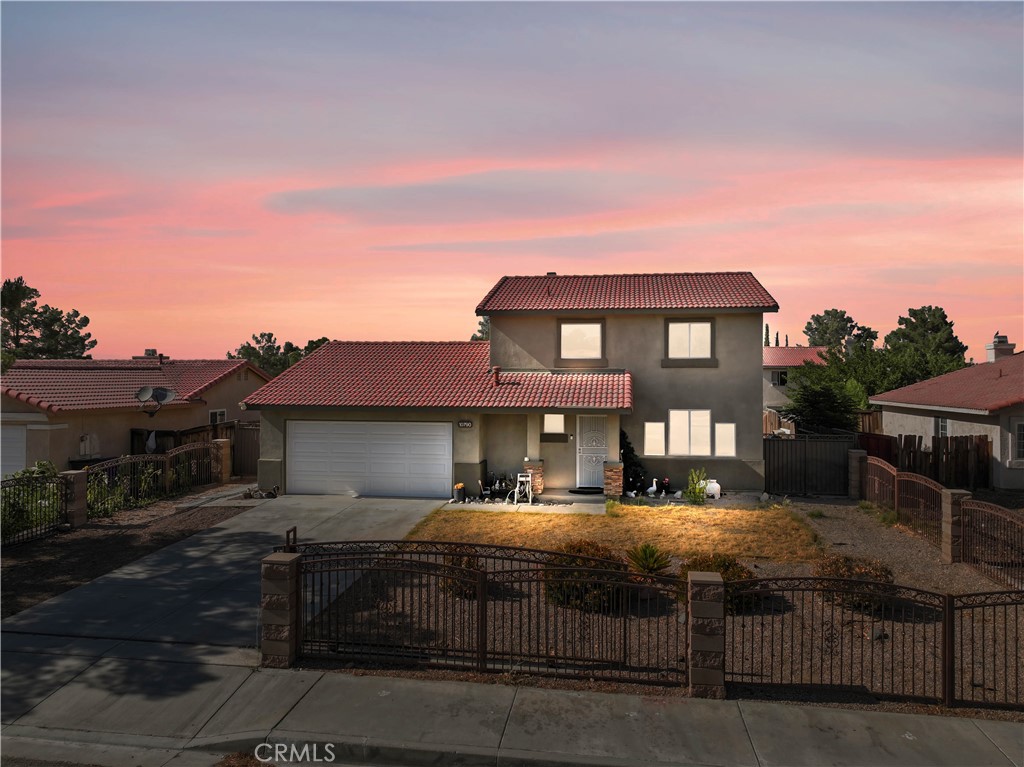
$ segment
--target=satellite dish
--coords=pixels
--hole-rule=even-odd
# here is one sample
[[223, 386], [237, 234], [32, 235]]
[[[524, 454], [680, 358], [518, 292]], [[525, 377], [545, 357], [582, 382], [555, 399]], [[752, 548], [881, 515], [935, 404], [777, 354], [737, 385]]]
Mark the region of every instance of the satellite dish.
[[162, 387], [156, 387], [152, 393], [152, 399], [161, 405], [168, 403], [175, 398], [176, 394], [173, 390]]
[[145, 386], [138, 390], [135, 396], [139, 401], [144, 403], [152, 398], [153, 398], [154, 391], [153, 387]]

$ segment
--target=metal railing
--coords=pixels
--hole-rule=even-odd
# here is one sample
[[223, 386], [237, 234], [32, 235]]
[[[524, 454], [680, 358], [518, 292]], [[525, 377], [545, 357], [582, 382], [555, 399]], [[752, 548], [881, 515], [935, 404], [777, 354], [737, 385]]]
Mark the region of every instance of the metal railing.
[[686, 634], [685, 613], [675, 578], [635, 577], [621, 563], [536, 550], [469, 544], [391, 541], [318, 544], [286, 547], [304, 553], [301, 568], [301, 653], [307, 656], [365, 660], [384, 663], [670, 684], [685, 683]]
[[949, 682], [950, 696], [957, 703], [1003, 707], [1019, 707], [1024, 705], [1024, 661], [1021, 656], [1024, 645], [1024, 592], [1012, 591], [973, 594], [951, 597], [952, 613], [946, 625], [951, 635], [949, 642], [957, 648]]
[[896, 477], [896, 496], [895, 509], [898, 522], [910, 528], [922, 535], [935, 546], [942, 546], [942, 497], [943, 487], [939, 483], [920, 475], [907, 472], [897, 472]]
[[961, 532], [962, 560], [989, 577], [1017, 589], [1024, 589], [1024, 513], [1004, 508], [998, 505], [967, 498], [961, 505]]
[[0, 525], [3, 546], [15, 545], [53, 534], [63, 525], [68, 523], [67, 503], [71, 487], [65, 478], [60, 476], [21, 477], [2, 480], [0, 491]]
[[112, 459], [87, 467], [87, 505], [89, 518], [108, 516], [118, 511], [144, 507], [162, 499], [185, 493], [195, 488], [217, 482], [220, 475], [219, 449], [211, 443], [194, 443], [175, 448], [164, 454], [136, 455]]
[[896, 501], [896, 478], [897, 470], [890, 464], [876, 457], [868, 456], [865, 474], [863, 480], [863, 497], [867, 500], [890, 509], [894, 509]]
[[943, 595], [890, 584], [829, 578], [778, 578], [733, 582], [735, 610], [726, 617], [726, 682], [750, 685], [820, 686], [861, 689], [882, 697], [943, 700]]
[[727, 684], [751, 687], [825, 688], [864, 692], [876, 697], [932, 701], [952, 706], [957, 704], [1019, 708], [1024, 705], [1024, 663], [1020, 650], [1024, 632], [1024, 591], [1008, 591], [952, 596], [887, 583], [826, 578], [775, 578], [732, 582], [732, 610], [726, 615], [725, 666]]

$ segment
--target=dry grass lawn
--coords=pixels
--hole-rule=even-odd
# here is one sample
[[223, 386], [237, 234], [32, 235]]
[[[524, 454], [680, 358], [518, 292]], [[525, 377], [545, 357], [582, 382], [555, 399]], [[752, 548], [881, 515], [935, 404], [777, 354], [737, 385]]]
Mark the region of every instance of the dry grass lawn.
[[427, 517], [405, 537], [410, 540], [461, 541], [549, 549], [569, 540], [586, 538], [620, 549], [647, 542], [653, 543], [678, 557], [700, 552], [732, 554], [741, 558], [754, 558], [785, 562], [811, 561], [820, 555], [820, 546], [812, 529], [792, 511], [780, 506], [764, 509], [718, 509], [690, 506], [637, 506], [616, 504], [604, 515], [481, 511], [441, 508]]

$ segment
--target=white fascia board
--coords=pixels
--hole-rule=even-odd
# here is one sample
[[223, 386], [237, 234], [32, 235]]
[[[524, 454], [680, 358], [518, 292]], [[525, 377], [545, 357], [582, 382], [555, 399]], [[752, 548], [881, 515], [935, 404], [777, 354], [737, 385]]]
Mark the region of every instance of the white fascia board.
[[910, 409], [928, 410], [977, 415], [992, 415], [993, 411], [981, 409], [958, 408], [934, 405], [926, 405], [875, 400], [869, 398], [869, 404], [876, 405], [883, 407], [889, 406], [894, 407]]

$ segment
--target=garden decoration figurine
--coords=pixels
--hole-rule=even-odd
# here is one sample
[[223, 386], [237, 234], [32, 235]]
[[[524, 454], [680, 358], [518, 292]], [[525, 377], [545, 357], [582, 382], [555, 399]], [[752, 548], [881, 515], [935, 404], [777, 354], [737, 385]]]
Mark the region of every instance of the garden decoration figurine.
[[654, 497], [658, 490], [658, 480], [654, 477], [652, 486], [648, 488], [646, 492], [649, 497]]

